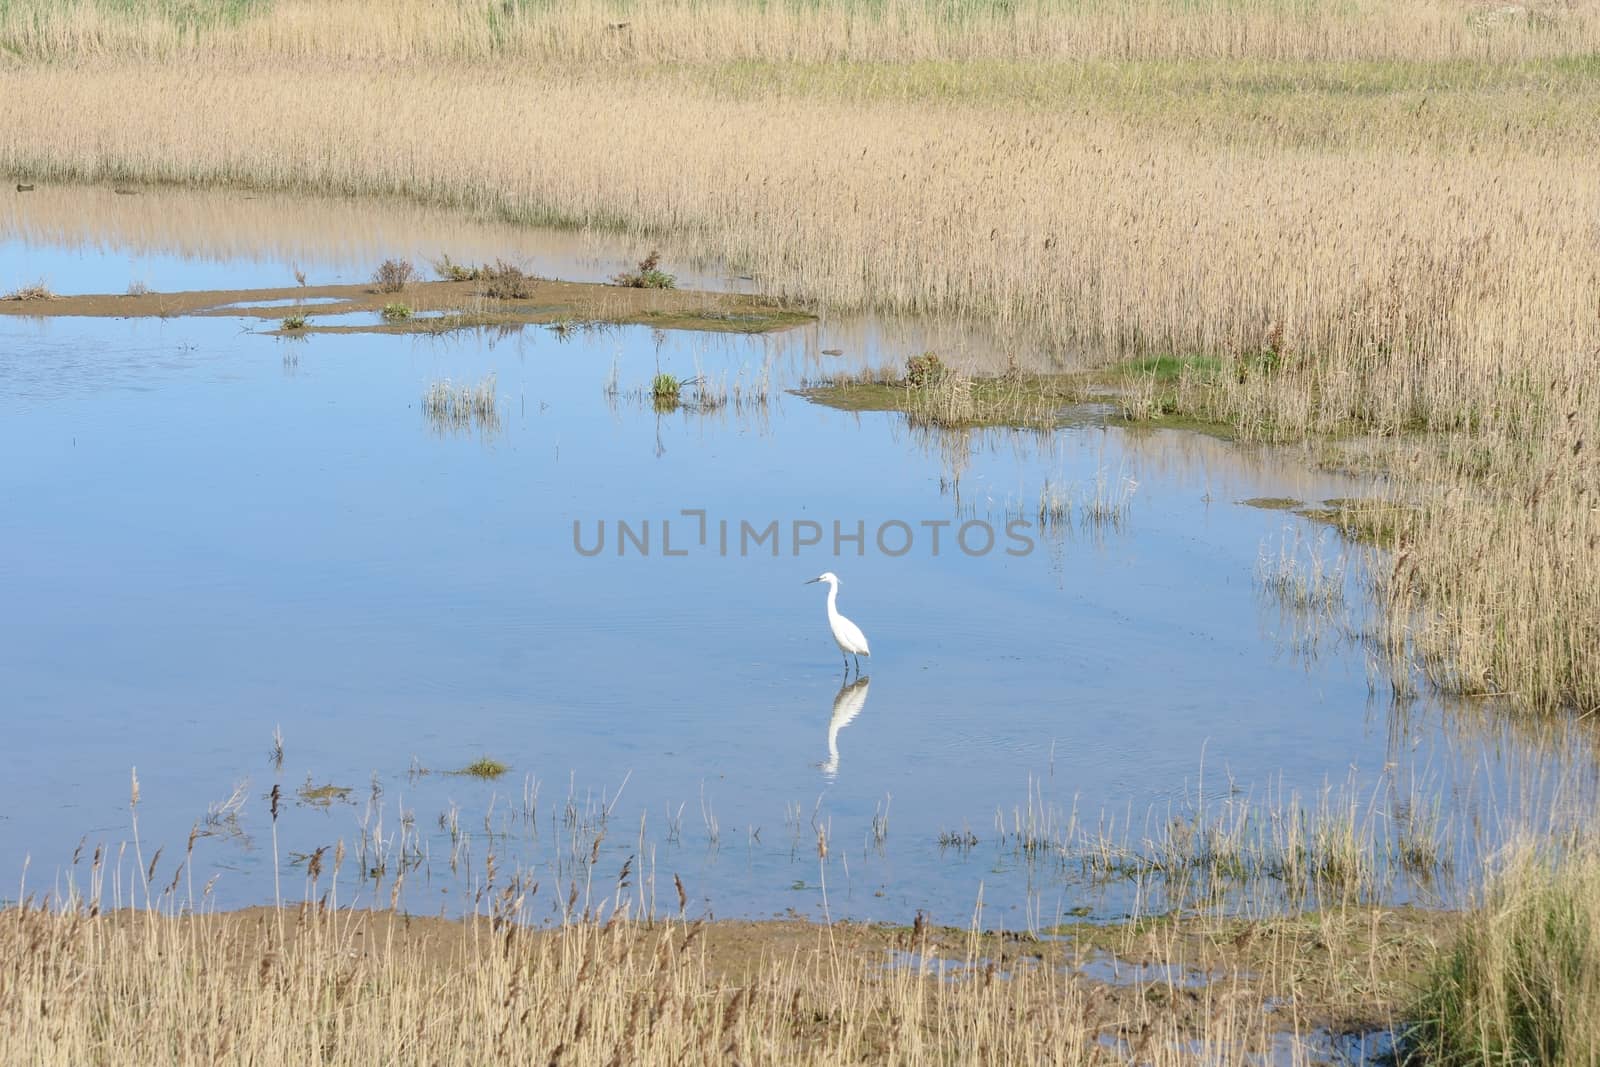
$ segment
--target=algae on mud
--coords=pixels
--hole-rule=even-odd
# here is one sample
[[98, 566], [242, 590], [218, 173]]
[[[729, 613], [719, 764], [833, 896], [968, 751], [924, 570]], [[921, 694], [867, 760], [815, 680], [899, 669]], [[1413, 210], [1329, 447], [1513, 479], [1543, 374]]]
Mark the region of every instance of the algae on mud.
[[821, 405], [843, 411], [900, 412], [914, 422], [952, 430], [990, 428], [1051, 429], [1088, 423], [1147, 429], [1182, 429], [1224, 438], [1234, 436], [1228, 425], [1175, 413], [1168, 395], [1171, 383], [1194, 367], [1205, 368], [1205, 361], [1187, 360], [1129, 361], [1100, 368], [1049, 372], [1028, 372], [1013, 367], [1001, 374], [973, 374], [942, 367], [924, 378], [912, 364], [932, 354], [912, 358], [904, 376], [885, 371], [838, 375], [794, 389], [796, 394]]

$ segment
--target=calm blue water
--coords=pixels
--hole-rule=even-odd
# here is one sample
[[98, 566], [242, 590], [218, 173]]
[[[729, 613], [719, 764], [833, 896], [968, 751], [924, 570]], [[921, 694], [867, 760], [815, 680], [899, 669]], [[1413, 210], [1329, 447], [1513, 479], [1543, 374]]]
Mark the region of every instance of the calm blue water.
[[[97, 844], [130, 841], [129, 774], [138, 768], [142, 856], [164, 845], [156, 882], [171, 878], [192, 826], [242, 784], [236, 824], [220, 812], [195, 849], [195, 885], [217, 874], [210, 901], [230, 907], [274, 898], [267, 792], [281, 784], [280, 848], [285, 896], [304, 892], [290, 857], [343, 839], [351, 850], [339, 899], [387, 903], [393, 880], [357, 888], [354, 856], [363, 834], [424, 854], [401, 890], [418, 911], [466, 908], [488, 857], [567, 887], [575, 852], [598, 857], [587, 893], [598, 901], [632, 856], [632, 888], [675, 912], [674, 875], [717, 916], [812, 915], [828, 914], [903, 921], [918, 909], [962, 923], [981, 896], [988, 924], [1019, 926], [1081, 907], [1108, 917], [1133, 907], [1130, 887], [1100, 888], [1022, 863], [995, 823], [1030, 805], [1152, 829], [1193, 803], [1350, 787], [1381, 823], [1410, 782], [1464, 819], [1490, 801], [1530, 757], [1516, 735], [1462, 726], [1478, 714], [1416, 702], [1397, 720], [1359, 645], [1328, 637], [1309, 660], [1252, 576], [1263, 546], [1318, 533], [1306, 520], [1236, 502], [1280, 494], [1310, 500], [1360, 493], [1358, 482], [1307, 472], [1292, 459], [1176, 432], [1131, 433], [1086, 423], [1051, 434], [928, 435], [893, 415], [833, 412], [780, 390], [836, 365], [816, 351], [840, 344], [850, 360], [900, 360], [893, 331], [819, 327], [759, 340], [626, 328], [560, 338], [546, 330], [424, 338], [343, 335], [286, 343], [216, 318], [122, 321], [0, 319], [0, 680], [9, 736], [0, 752], [0, 871], [27, 872], [28, 891], [64, 888], [76, 845]], [[1131, 492], [1122, 526], [1043, 537], [1030, 554], [1005, 553], [1007, 519], [1034, 518], [1045, 481], [1072, 495]], [[774, 386], [765, 407], [659, 415], [635, 396], [659, 368]], [[435, 379], [472, 383], [496, 375], [500, 427], [451, 433], [425, 418], [420, 397]], [[825, 569], [842, 576], [840, 606], [870, 637], [869, 683], [847, 687], [824, 618], [825, 586], [801, 584]], [[978, 520], [999, 532], [997, 550], [970, 555], [921, 524]], [[721, 522], [780, 525], [781, 551], [717, 549]], [[873, 532], [896, 520], [912, 530], [912, 549], [895, 559], [878, 550]], [[495, 783], [445, 773], [486, 754], [512, 767]], [[649, 553], [616, 550], [617, 521], [653, 529]], [[307, 782], [353, 790], [324, 810], [293, 799]], [[833, 523], [867, 530], [865, 552], [832, 546]], [[795, 521], [821, 524], [823, 544], [792, 550]], [[979, 841], [971, 850], [940, 848], [940, 834], [968, 829]], [[591, 559], [574, 549], [574, 523], [589, 547], [605, 522], [605, 550]], [[711, 526], [705, 547], [685, 509], [703, 509]], [[285, 739], [281, 770], [268, 761], [275, 726]], [[596, 808], [610, 807], [604, 839], [593, 847]], [[674, 555], [662, 553], [661, 522], [671, 520]]]

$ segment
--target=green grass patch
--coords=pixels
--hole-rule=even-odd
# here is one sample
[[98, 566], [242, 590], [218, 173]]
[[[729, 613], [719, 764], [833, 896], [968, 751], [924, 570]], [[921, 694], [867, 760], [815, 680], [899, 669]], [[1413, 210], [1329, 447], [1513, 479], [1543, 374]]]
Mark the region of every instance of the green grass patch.
[[1084, 375], [1064, 374], [1025, 375], [1021, 374], [971, 378], [919, 363], [917, 370], [924, 376], [914, 385], [911, 379], [841, 379], [799, 390], [797, 394], [822, 405], [845, 411], [898, 411], [915, 420], [949, 428], [1004, 427], [1043, 427], [1068, 424], [1073, 420], [1061, 413], [1065, 406], [1091, 399], [1085, 388], [1092, 383]]
[[507, 773], [510, 769], [509, 765], [487, 756], [482, 756], [453, 773], [459, 775], [473, 777], [485, 780], [497, 779]]
[[347, 802], [352, 792], [352, 788], [339, 786], [332, 784], [315, 785], [309, 777], [306, 782], [296, 792], [296, 796], [304, 804], [325, 809], [331, 807], [334, 803]]
[[1110, 378], [1150, 377], [1162, 384], [1176, 383], [1187, 373], [1204, 381], [1214, 380], [1222, 371], [1222, 361], [1218, 358], [1198, 355], [1182, 356], [1165, 355], [1129, 360], [1114, 365], [1106, 371]]
[[1594, 857], [1569, 858], [1556, 865], [1526, 856], [1496, 883], [1485, 908], [1470, 917], [1456, 942], [1426, 977], [1407, 1015], [1415, 1020], [1406, 1041], [1412, 1060], [1443, 1067], [1485, 1064], [1593, 1065], [1600, 1043], [1600, 864]]
[[660, 269], [660, 257], [658, 251], [652, 250], [639, 262], [634, 270], [620, 273], [613, 277], [613, 283], [623, 287], [652, 289], [669, 289], [676, 288], [676, 277]]
[[1367, 499], [1336, 498], [1323, 501], [1321, 506], [1296, 508], [1294, 513], [1309, 519], [1330, 525], [1352, 541], [1384, 548], [1395, 548], [1406, 524], [1415, 512], [1414, 506], [1390, 501]]
[[653, 399], [659, 403], [664, 402], [677, 402], [681, 394], [682, 388], [682, 382], [675, 375], [666, 372], [656, 373], [652, 381], [651, 394]]

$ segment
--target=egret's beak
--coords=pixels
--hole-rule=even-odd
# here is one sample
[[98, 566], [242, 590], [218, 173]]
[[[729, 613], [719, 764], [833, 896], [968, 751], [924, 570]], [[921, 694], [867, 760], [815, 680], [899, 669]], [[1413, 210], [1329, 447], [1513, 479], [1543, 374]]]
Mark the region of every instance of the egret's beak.
[[815, 584], [821, 580], [820, 576], [806, 581], [802, 584]]

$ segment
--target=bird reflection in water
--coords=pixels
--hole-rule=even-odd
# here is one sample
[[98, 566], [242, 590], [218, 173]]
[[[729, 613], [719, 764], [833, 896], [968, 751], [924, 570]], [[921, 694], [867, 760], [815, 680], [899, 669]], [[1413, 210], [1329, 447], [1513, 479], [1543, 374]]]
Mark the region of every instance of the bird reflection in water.
[[864, 707], [870, 686], [870, 676], [861, 676], [852, 682], [848, 682], [839, 689], [834, 699], [827, 737], [829, 757], [821, 766], [825, 778], [830, 781], [834, 780], [838, 772], [839, 758], [837, 740], [839, 732], [853, 721]]

